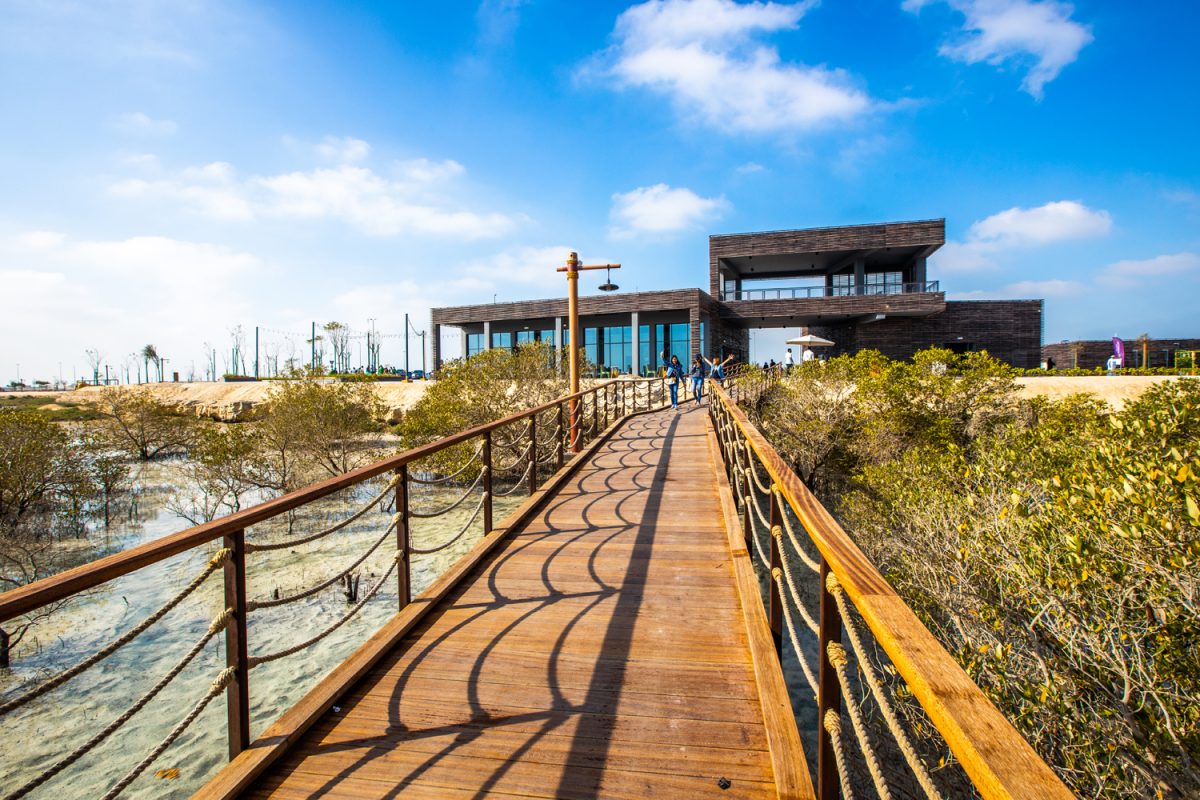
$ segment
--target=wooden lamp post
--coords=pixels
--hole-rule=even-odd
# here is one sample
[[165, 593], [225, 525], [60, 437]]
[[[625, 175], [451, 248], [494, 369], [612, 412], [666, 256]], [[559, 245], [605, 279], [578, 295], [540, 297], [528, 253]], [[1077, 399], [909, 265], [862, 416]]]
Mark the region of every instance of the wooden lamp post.
[[[620, 264], [581, 265], [577, 253], [570, 252], [565, 266], [557, 268], [557, 272], [566, 272], [568, 284], [569, 354], [570, 394], [575, 396], [580, 390], [579, 359], [579, 348], [582, 343], [579, 333], [578, 296], [578, 280], [580, 271], [620, 268]], [[570, 432], [569, 436], [572, 452], [579, 452], [582, 446], [578, 436], [579, 418], [579, 398], [573, 398], [569, 405]], [[609, 280], [599, 288], [604, 291], [615, 291], [618, 287]]]

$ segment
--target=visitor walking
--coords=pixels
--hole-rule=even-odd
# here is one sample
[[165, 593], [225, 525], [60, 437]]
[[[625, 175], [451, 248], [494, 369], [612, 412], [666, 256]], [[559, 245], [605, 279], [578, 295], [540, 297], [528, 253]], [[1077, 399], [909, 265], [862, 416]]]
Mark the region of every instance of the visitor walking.
[[665, 378], [668, 382], [671, 400], [672, 409], [678, 409], [678, 388], [683, 379], [684, 373], [683, 367], [677, 356], [673, 355], [668, 356], [667, 351], [663, 351], [662, 355], [665, 372]]
[[722, 382], [725, 378], [724, 366], [735, 358], [731, 354], [721, 361], [709, 360], [706, 357], [705, 360], [711, 369], [711, 374], [714, 379]]
[[695, 401], [699, 405], [702, 401], [703, 384], [706, 370], [705, 365], [705, 359], [698, 354], [694, 359], [690, 369], [692, 391]]
[[794, 357], [791, 348], [787, 348], [785, 359], [785, 372], [790, 373], [794, 366]]

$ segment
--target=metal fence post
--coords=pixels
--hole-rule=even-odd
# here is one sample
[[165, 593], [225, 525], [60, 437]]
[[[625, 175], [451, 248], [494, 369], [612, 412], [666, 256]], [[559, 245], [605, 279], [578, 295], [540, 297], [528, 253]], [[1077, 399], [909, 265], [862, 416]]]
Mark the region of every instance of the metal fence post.
[[565, 451], [567, 447], [564, 437], [569, 435], [564, 426], [564, 407], [562, 403], [558, 403], [558, 442], [557, 467], [560, 471], [563, 468], [565, 459]]
[[484, 470], [483, 489], [485, 494], [484, 507], [484, 528], [485, 534], [491, 532], [493, 525], [493, 512], [492, 497], [493, 493], [492, 454], [492, 430], [486, 430], [484, 434], [482, 457]]
[[769, 604], [769, 625], [778, 657], [782, 660], [782, 601], [779, 584], [774, 578], [774, 571], [782, 568], [780, 547], [781, 521], [782, 510], [779, 501], [778, 487], [772, 483], [770, 497], [770, 518], [771, 532], [770, 555], [770, 569], [772, 578], [769, 582], [770, 587]]
[[530, 418], [530, 439], [529, 448], [530, 466], [528, 482], [528, 488], [530, 497], [536, 492], [538, 481], [537, 421], [537, 414], [535, 411]]
[[410, 545], [410, 526], [408, 480], [408, 467], [406, 463], [397, 470], [398, 482], [396, 488], [395, 502], [396, 512], [399, 516], [396, 527], [396, 543], [398, 558], [397, 572], [398, 578], [398, 610], [403, 610], [411, 601]]
[[829, 659], [828, 648], [829, 642], [841, 642], [841, 621], [835, 600], [828, 591], [827, 580], [830, 573], [826, 561], [822, 557], [820, 565], [820, 593], [819, 645], [820, 653], [818, 684], [818, 800], [835, 800], [839, 797], [840, 789], [832, 740], [823, 723], [827, 711], [831, 710], [840, 714], [841, 702], [841, 691], [835, 670]]
[[233, 678], [226, 688], [229, 760], [232, 760], [250, 745], [250, 715], [248, 677], [247, 614], [246, 589], [245, 530], [239, 530], [223, 537], [223, 546], [233, 552], [223, 567], [225, 608], [232, 611], [232, 617], [225, 628], [226, 666], [235, 669]]

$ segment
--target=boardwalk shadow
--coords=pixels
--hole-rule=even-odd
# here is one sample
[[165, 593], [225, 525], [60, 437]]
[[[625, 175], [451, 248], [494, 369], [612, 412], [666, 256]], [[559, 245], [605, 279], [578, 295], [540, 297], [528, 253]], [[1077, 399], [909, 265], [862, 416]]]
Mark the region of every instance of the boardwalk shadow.
[[[380, 690], [386, 683], [387, 730], [369, 735], [337, 735], [336, 721], [325, 726], [325, 735], [306, 750], [308, 754], [345, 756], [345, 765], [306, 794], [310, 797], [345, 796], [348, 780], [367, 778], [380, 797], [396, 797], [434, 771], [469, 756], [477, 790], [459, 795], [481, 797], [502, 788], [509, 772], [549, 735], [556, 734], [561, 762], [544, 773], [559, 784], [539, 786], [541, 792], [560, 797], [599, 798], [614, 717], [624, 685], [639, 609], [647, 597], [647, 579], [657, 522], [670, 512], [665, 480], [680, 417], [667, 413], [631, 419], [579, 474], [569, 489], [578, 492], [570, 508], [552, 497], [537, 521], [537, 532], [517, 532], [499, 553], [478, 568], [375, 672], [376, 679], [360, 685], [344, 701], [344, 715], [352, 715], [361, 702], [380, 703]], [[496, 706], [497, 668], [491, 668], [486, 686], [483, 673], [508, 638], [542, 626], [552, 642], [542, 658], [544, 674], [513, 674], [503, 680], [547, 689], [550, 701], [539, 708]], [[442, 700], [454, 721], [419, 725], [408, 693], [428, 688], [429, 677], [420, 674], [423, 666], [436, 656], [445, 659], [458, 638], [479, 648], [462, 654], [472, 665], [454, 696]], [[538, 576], [542, 591], [527, 597], [505, 585], [519, 555], [528, 557], [546, 548]], [[581, 655], [570, 656], [573, 684], [563, 688], [562, 663], [570, 637], [601, 641], [588, 680], [579, 678]], [[601, 573], [600, 557], [616, 539], [629, 548], [620, 580]], [[487, 758], [478, 758], [478, 744], [492, 731], [505, 731], [504, 744], [486, 747]], [[570, 577], [558, 588], [552, 573]], [[490, 598], [475, 600], [485, 586]], [[586, 568], [576, 565], [586, 552]], [[569, 697], [583, 689], [582, 701]], [[284, 760], [294, 766], [299, 753]], [[610, 574], [614, 556], [607, 557]], [[570, 519], [567, 526], [553, 520]]]

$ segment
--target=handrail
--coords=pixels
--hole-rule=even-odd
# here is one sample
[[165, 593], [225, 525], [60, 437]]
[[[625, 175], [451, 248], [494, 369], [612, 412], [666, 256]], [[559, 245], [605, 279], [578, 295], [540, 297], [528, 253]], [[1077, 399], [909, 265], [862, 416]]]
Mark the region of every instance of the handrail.
[[127, 574], [320, 499], [361, 482], [427, 457], [447, 448], [607, 388], [619, 381], [612, 380], [584, 390], [417, 447], [360, 468], [301, 488], [223, 517], [131, 548], [0, 594], [0, 623]]
[[933, 293], [940, 291], [939, 280], [890, 284], [831, 286], [826, 285], [753, 289], [726, 289], [720, 298], [725, 301], [779, 300], [786, 299], [842, 297], [867, 297], [906, 294]]
[[[838, 643], [843, 622], [837, 610], [837, 592], [849, 600], [960, 763], [978, 791], [986, 798], [1038, 797], [1043, 798], [1073, 797], [1070, 791], [915, 615], [840, 525], [794, 473], [721, 385], [709, 380], [714, 400], [709, 407], [716, 428], [736, 431], [770, 478], [772, 548], [766, 569], [775, 576], [771, 594], [771, 623], [778, 636], [781, 607], [788, 610], [778, 590], [780, 552], [781, 523], [788, 524], [776, 499], [783, 498], [820, 554], [820, 675], [817, 693], [822, 736], [839, 728], [840, 690], [837, 683], [838, 662], [830, 663], [832, 653], [844, 663], [845, 654]], [[818, 797], [837, 796], [837, 776], [831, 758], [818, 769]], [[758, 510], [751, 478], [746, 476], [745, 512], [747, 539]], [[721, 449], [731, 471], [744, 472], [755, 467], [731, 462], [730, 452]], [[750, 395], [756, 397], [763, 381], [756, 381]]]

